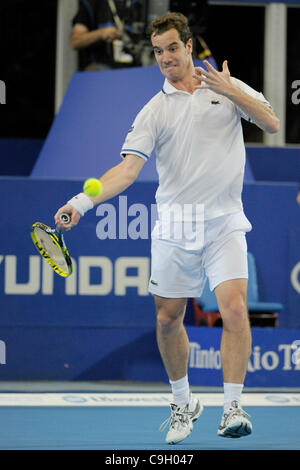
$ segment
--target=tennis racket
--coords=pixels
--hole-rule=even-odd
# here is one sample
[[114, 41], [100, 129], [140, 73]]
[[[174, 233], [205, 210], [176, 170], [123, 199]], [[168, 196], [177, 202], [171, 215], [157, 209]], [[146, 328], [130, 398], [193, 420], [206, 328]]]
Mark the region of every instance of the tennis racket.
[[[35, 246], [40, 254], [50, 265], [57, 274], [63, 277], [68, 277], [72, 272], [72, 262], [64, 241], [63, 232], [65, 231], [63, 226], [58, 226], [54, 229], [40, 222], [35, 222], [31, 228], [31, 237]], [[60, 215], [60, 220], [65, 224], [69, 223], [70, 217], [68, 214], [64, 213]]]

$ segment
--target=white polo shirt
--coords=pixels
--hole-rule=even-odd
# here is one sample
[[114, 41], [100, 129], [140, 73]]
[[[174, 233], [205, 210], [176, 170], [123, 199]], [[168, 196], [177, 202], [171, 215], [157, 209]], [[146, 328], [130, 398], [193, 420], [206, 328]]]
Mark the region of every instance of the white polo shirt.
[[[207, 220], [238, 211], [242, 208], [241, 195], [244, 177], [245, 151], [241, 121], [241, 117], [250, 120], [231, 100], [208, 89], [198, 89], [192, 94], [175, 88], [165, 79], [163, 89], [148, 102], [137, 115], [122, 147], [121, 156], [133, 153], [148, 161], [154, 149], [156, 153], [156, 166], [159, 178], [159, 184], [156, 194], [157, 209], [160, 217], [169, 208], [179, 205], [195, 204], [204, 206], [204, 219]], [[268, 104], [263, 95], [236, 78], [231, 78], [234, 84], [250, 95]]]

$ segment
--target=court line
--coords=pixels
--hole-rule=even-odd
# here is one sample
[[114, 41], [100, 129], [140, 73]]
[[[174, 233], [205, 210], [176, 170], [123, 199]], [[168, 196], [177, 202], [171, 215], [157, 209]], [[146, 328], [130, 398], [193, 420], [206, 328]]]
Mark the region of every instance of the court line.
[[[135, 406], [151, 406], [155, 407], [164, 406], [168, 406], [172, 398], [171, 394], [167, 393], [49, 393], [0, 393], [0, 407], [18, 406], [57, 407], [90, 407]], [[300, 393], [244, 393], [242, 396], [242, 406], [300, 406]], [[199, 397], [204, 406], [223, 406], [223, 393], [194, 393], [195, 396]]]

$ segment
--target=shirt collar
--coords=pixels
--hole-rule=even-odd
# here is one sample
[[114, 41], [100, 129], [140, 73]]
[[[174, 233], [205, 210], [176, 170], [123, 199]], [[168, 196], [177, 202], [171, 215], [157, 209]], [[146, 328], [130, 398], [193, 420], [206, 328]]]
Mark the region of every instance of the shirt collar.
[[[190, 95], [189, 94], [189, 93], [183, 90], [180, 90], [176, 88], [165, 78], [164, 84], [162, 90], [164, 94], [168, 94], [181, 93]], [[198, 91], [197, 89], [196, 91]]]
[[163, 93], [167, 94], [180, 93], [186, 93], [184, 94], [188, 93], [182, 90], [179, 90], [172, 85], [167, 79], [165, 79], [164, 84], [162, 89]]

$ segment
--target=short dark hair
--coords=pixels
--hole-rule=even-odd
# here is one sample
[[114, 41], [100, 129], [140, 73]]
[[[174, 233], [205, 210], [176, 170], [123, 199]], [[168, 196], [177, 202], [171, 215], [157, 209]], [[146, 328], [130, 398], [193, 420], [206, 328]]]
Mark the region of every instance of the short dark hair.
[[188, 24], [188, 20], [183, 14], [176, 12], [171, 12], [169, 11], [160, 17], [152, 20], [150, 26], [150, 35], [160, 35], [167, 31], [171, 29], [175, 29], [178, 31], [181, 41], [186, 45], [189, 39], [192, 38], [192, 32], [191, 32]]

